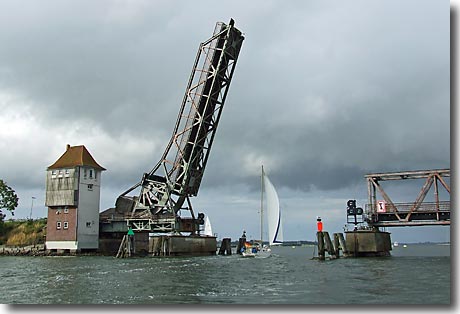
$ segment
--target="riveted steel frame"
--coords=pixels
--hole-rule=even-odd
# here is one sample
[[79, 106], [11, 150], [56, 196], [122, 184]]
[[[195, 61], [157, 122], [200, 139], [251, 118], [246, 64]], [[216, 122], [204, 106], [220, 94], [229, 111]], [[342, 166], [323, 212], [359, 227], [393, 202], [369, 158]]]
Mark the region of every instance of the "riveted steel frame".
[[[141, 185], [141, 190], [132, 212], [132, 216], [128, 221], [134, 230], [141, 231], [164, 232], [179, 231], [180, 222], [179, 211], [184, 209], [189, 211], [193, 219], [195, 218], [189, 197], [197, 195], [218, 125], [244, 37], [240, 31], [235, 28], [232, 19], [229, 24], [217, 23], [212, 37], [200, 45], [193, 67], [172, 136], [161, 159], [149, 173], [144, 175], [141, 181], [121, 195], [125, 195]], [[157, 216], [168, 217], [158, 220]]]
[[[368, 186], [368, 204], [366, 204], [366, 220], [368, 224], [378, 227], [412, 226], [435, 225], [450, 225], [450, 200], [442, 201], [439, 198], [439, 182], [450, 195], [450, 187], [443, 178], [450, 177], [450, 169], [439, 169], [437, 170], [427, 170], [385, 173], [379, 173], [369, 174], [365, 176]], [[408, 179], [426, 179], [415, 201], [408, 203], [394, 203], [380, 184], [380, 181], [399, 180], [405, 180]], [[426, 196], [428, 192], [434, 186], [435, 202], [424, 202]], [[385, 203], [385, 212], [380, 211], [378, 207], [377, 195], [379, 192]]]

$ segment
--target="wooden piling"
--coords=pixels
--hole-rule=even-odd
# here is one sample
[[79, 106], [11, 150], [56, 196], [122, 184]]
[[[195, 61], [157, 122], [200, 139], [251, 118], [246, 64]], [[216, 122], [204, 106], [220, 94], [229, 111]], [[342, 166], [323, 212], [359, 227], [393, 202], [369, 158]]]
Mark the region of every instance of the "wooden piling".
[[155, 256], [160, 256], [161, 254], [161, 247], [162, 243], [161, 241], [161, 237], [158, 237], [155, 241], [151, 241], [153, 242], [152, 255]]
[[338, 233], [334, 233], [333, 236], [334, 255], [338, 258], [340, 255], [340, 250], [339, 235]]
[[133, 256], [136, 251], [135, 250], [135, 244], [134, 235], [128, 235], [128, 255], [129, 257]]
[[325, 260], [325, 248], [324, 237], [323, 232], [317, 232], [318, 251], [318, 256], [319, 260]]
[[346, 244], [346, 243], [343, 233], [338, 233], [338, 239], [340, 244], [341, 250], [342, 248], [342, 254], [343, 252], [344, 256], [347, 256], [348, 254], [348, 250]]
[[328, 232], [323, 232], [324, 242], [325, 242], [326, 250], [328, 253], [328, 254], [332, 256], [334, 253], [334, 252], [331, 240]]
[[127, 245], [127, 235], [124, 235], [120, 244], [119, 249], [116, 256], [118, 258], [122, 258], [126, 257], [127, 253], [126, 251]]
[[326, 256], [326, 252], [328, 253], [331, 259], [340, 258], [340, 249], [345, 253], [349, 253], [346, 248], [345, 241], [344, 237], [342, 233], [334, 233], [333, 236], [333, 242], [332, 242], [328, 232], [322, 231], [324, 232], [317, 232], [318, 252], [318, 260], [325, 260]]
[[169, 256], [170, 254], [170, 239], [167, 237], [163, 236], [162, 239], [162, 255], [165, 256]]
[[217, 254], [222, 255], [230, 255], [232, 254], [231, 249], [231, 239], [229, 238], [224, 238], [223, 240], [222, 238], [221, 248], [220, 246], [219, 253]]
[[132, 238], [129, 236], [127, 236], [126, 249], [128, 257], [131, 257], [132, 249], [132, 240], [131, 242]]
[[126, 235], [124, 235], [122, 240], [118, 251], [116, 256], [117, 258], [121, 258], [130, 257], [134, 255], [134, 236]]

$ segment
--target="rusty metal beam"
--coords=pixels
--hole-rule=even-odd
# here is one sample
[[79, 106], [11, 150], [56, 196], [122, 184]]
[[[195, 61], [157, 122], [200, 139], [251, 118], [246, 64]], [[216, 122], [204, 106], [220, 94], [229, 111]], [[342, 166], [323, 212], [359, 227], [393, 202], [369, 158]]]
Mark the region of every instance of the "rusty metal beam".
[[405, 220], [408, 221], [411, 215], [414, 211], [417, 211], [427, 194], [433, 183], [434, 179], [434, 175], [430, 175], [425, 182], [425, 183], [416, 199], [416, 200], [413, 207], [409, 210], [409, 214], [406, 216]]
[[365, 178], [373, 178], [377, 181], [397, 180], [408, 179], [416, 179], [425, 178], [431, 175], [436, 174], [442, 177], [450, 177], [450, 169], [436, 169], [434, 170], [428, 170], [406, 171], [399, 172], [383, 173], [374, 173], [365, 175]]
[[[450, 188], [443, 177], [450, 177], [450, 169], [436, 169], [434, 170], [428, 170], [408, 171], [388, 173], [376, 173], [364, 175], [368, 182], [368, 198], [369, 202], [367, 211], [368, 215], [367, 222], [375, 227], [387, 226], [450, 225], [450, 201], [440, 201], [438, 180], [450, 195]], [[399, 204], [398, 207], [392, 201], [389, 196], [378, 182], [380, 181], [414, 179], [427, 178], [414, 203]], [[377, 210], [376, 188], [387, 204], [387, 213], [379, 213]], [[424, 199], [434, 183], [435, 193], [435, 203], [424, 203]], [[402, 209], [399, 208], [400, 204]]]
[[[378, 189], [380, 193], [383, 197], [385, 201], [392, 209], [392, 210], [397, 218], [400, 220], [402, 220], [398, 214], [398, 212], [397, 208], [391, 199], [376, 180], [373, 178], [371, 177], [367, 179]], [[375, 211], [375, 203], [373, 207]]]
[[439, 174], [436, 174], [437, 179], [439, 180], [444, 187], [449, 193], [450, 195], [451, 190], [450, 192], [450, 188], [444, 180]]

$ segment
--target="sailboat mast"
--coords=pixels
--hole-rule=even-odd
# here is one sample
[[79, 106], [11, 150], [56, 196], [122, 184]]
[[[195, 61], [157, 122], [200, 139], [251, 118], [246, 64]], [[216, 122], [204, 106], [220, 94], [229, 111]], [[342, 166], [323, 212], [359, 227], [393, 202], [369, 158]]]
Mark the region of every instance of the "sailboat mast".
[[263, 183], [264, 179], [264, 171], [263, 166], [262, 164], [261, 179], [261, 202], [260, 219], [260, 231], [261, 233], [260, 238], [261, 244], [263, 247], [263, 199], [264, 187]]

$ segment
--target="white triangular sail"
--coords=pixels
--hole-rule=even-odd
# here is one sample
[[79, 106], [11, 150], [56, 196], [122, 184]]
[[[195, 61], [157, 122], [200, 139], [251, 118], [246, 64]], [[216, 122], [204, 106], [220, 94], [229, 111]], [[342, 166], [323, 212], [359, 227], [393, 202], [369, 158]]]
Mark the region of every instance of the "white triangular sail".
[[212, 228], [210, 220], [208, 216], [206, 216], [205, 222], [204, 224], [204, 228], [203, 235], [208, 236], [213, 236]]
[[283, 235], [281, 219], [281, 214], [279, 206], [279, 201], [277, 193], [273, 185], [266, 174], [263, 171], [263, 182], [266, 200], [266, 208], [268, 223], [269, 242], [271, 246], [272, 245], [281, 244], [283, 241]]

